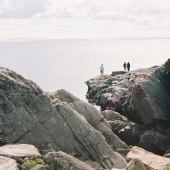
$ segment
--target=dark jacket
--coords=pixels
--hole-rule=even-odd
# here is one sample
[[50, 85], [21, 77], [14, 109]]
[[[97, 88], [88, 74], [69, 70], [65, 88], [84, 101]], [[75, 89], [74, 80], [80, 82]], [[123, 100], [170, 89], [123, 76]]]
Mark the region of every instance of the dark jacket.
[[108, 109], [111, 110], [111, 108], [115, 108], [116, 110], [116, 105], [114, 101], [113, 100], [109, 100], [111, 101], [108, 101]]

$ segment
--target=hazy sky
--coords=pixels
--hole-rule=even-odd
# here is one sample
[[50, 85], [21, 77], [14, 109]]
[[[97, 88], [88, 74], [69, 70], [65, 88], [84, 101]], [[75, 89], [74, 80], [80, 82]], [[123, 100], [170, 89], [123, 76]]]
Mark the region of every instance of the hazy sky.
[[0, 0], [0, 39], [20, 37], [35, 37], [58, 38], [90, 38], [135, 37], [170, 37], [170, 0], [94, 0], [25, 0]]

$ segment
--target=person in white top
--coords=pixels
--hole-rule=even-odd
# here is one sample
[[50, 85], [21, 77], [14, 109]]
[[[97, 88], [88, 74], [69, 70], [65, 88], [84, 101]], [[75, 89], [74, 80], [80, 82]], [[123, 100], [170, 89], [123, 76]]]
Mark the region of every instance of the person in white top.
[[101, 64], [100, 69], [100, 77], [103, 77], [104, 75], [104, 68], [103, 64]]

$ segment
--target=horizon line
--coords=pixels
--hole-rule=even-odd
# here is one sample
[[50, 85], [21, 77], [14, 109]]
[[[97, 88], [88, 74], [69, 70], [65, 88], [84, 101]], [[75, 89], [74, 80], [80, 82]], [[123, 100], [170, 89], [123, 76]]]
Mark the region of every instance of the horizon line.
[[170, 39], [170, 37], [100, 37], [96, 38], [98, 37], [94, 38], [55, 38], [39, 37], [17, 37], [15, 38], [1, 39], [0, 42], [11, 42], [9, 41], [14, 42], [16, 41], [21, 42], [25, 39], [26, 42], [37, 41], [41, 41], [56, 40], [87, 40], [102, 39]]

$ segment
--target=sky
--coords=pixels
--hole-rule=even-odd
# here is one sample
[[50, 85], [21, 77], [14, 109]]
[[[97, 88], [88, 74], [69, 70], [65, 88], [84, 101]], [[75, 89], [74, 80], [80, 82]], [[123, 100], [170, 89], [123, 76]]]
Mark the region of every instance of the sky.
[[149, 38], [162, 38], [170, 37], [170, 0], [94, 0], [96, 1], [90, 0], [0, 0], [0, 40], [23, 37], [39, 37], [56, 39], [79, 38]]

